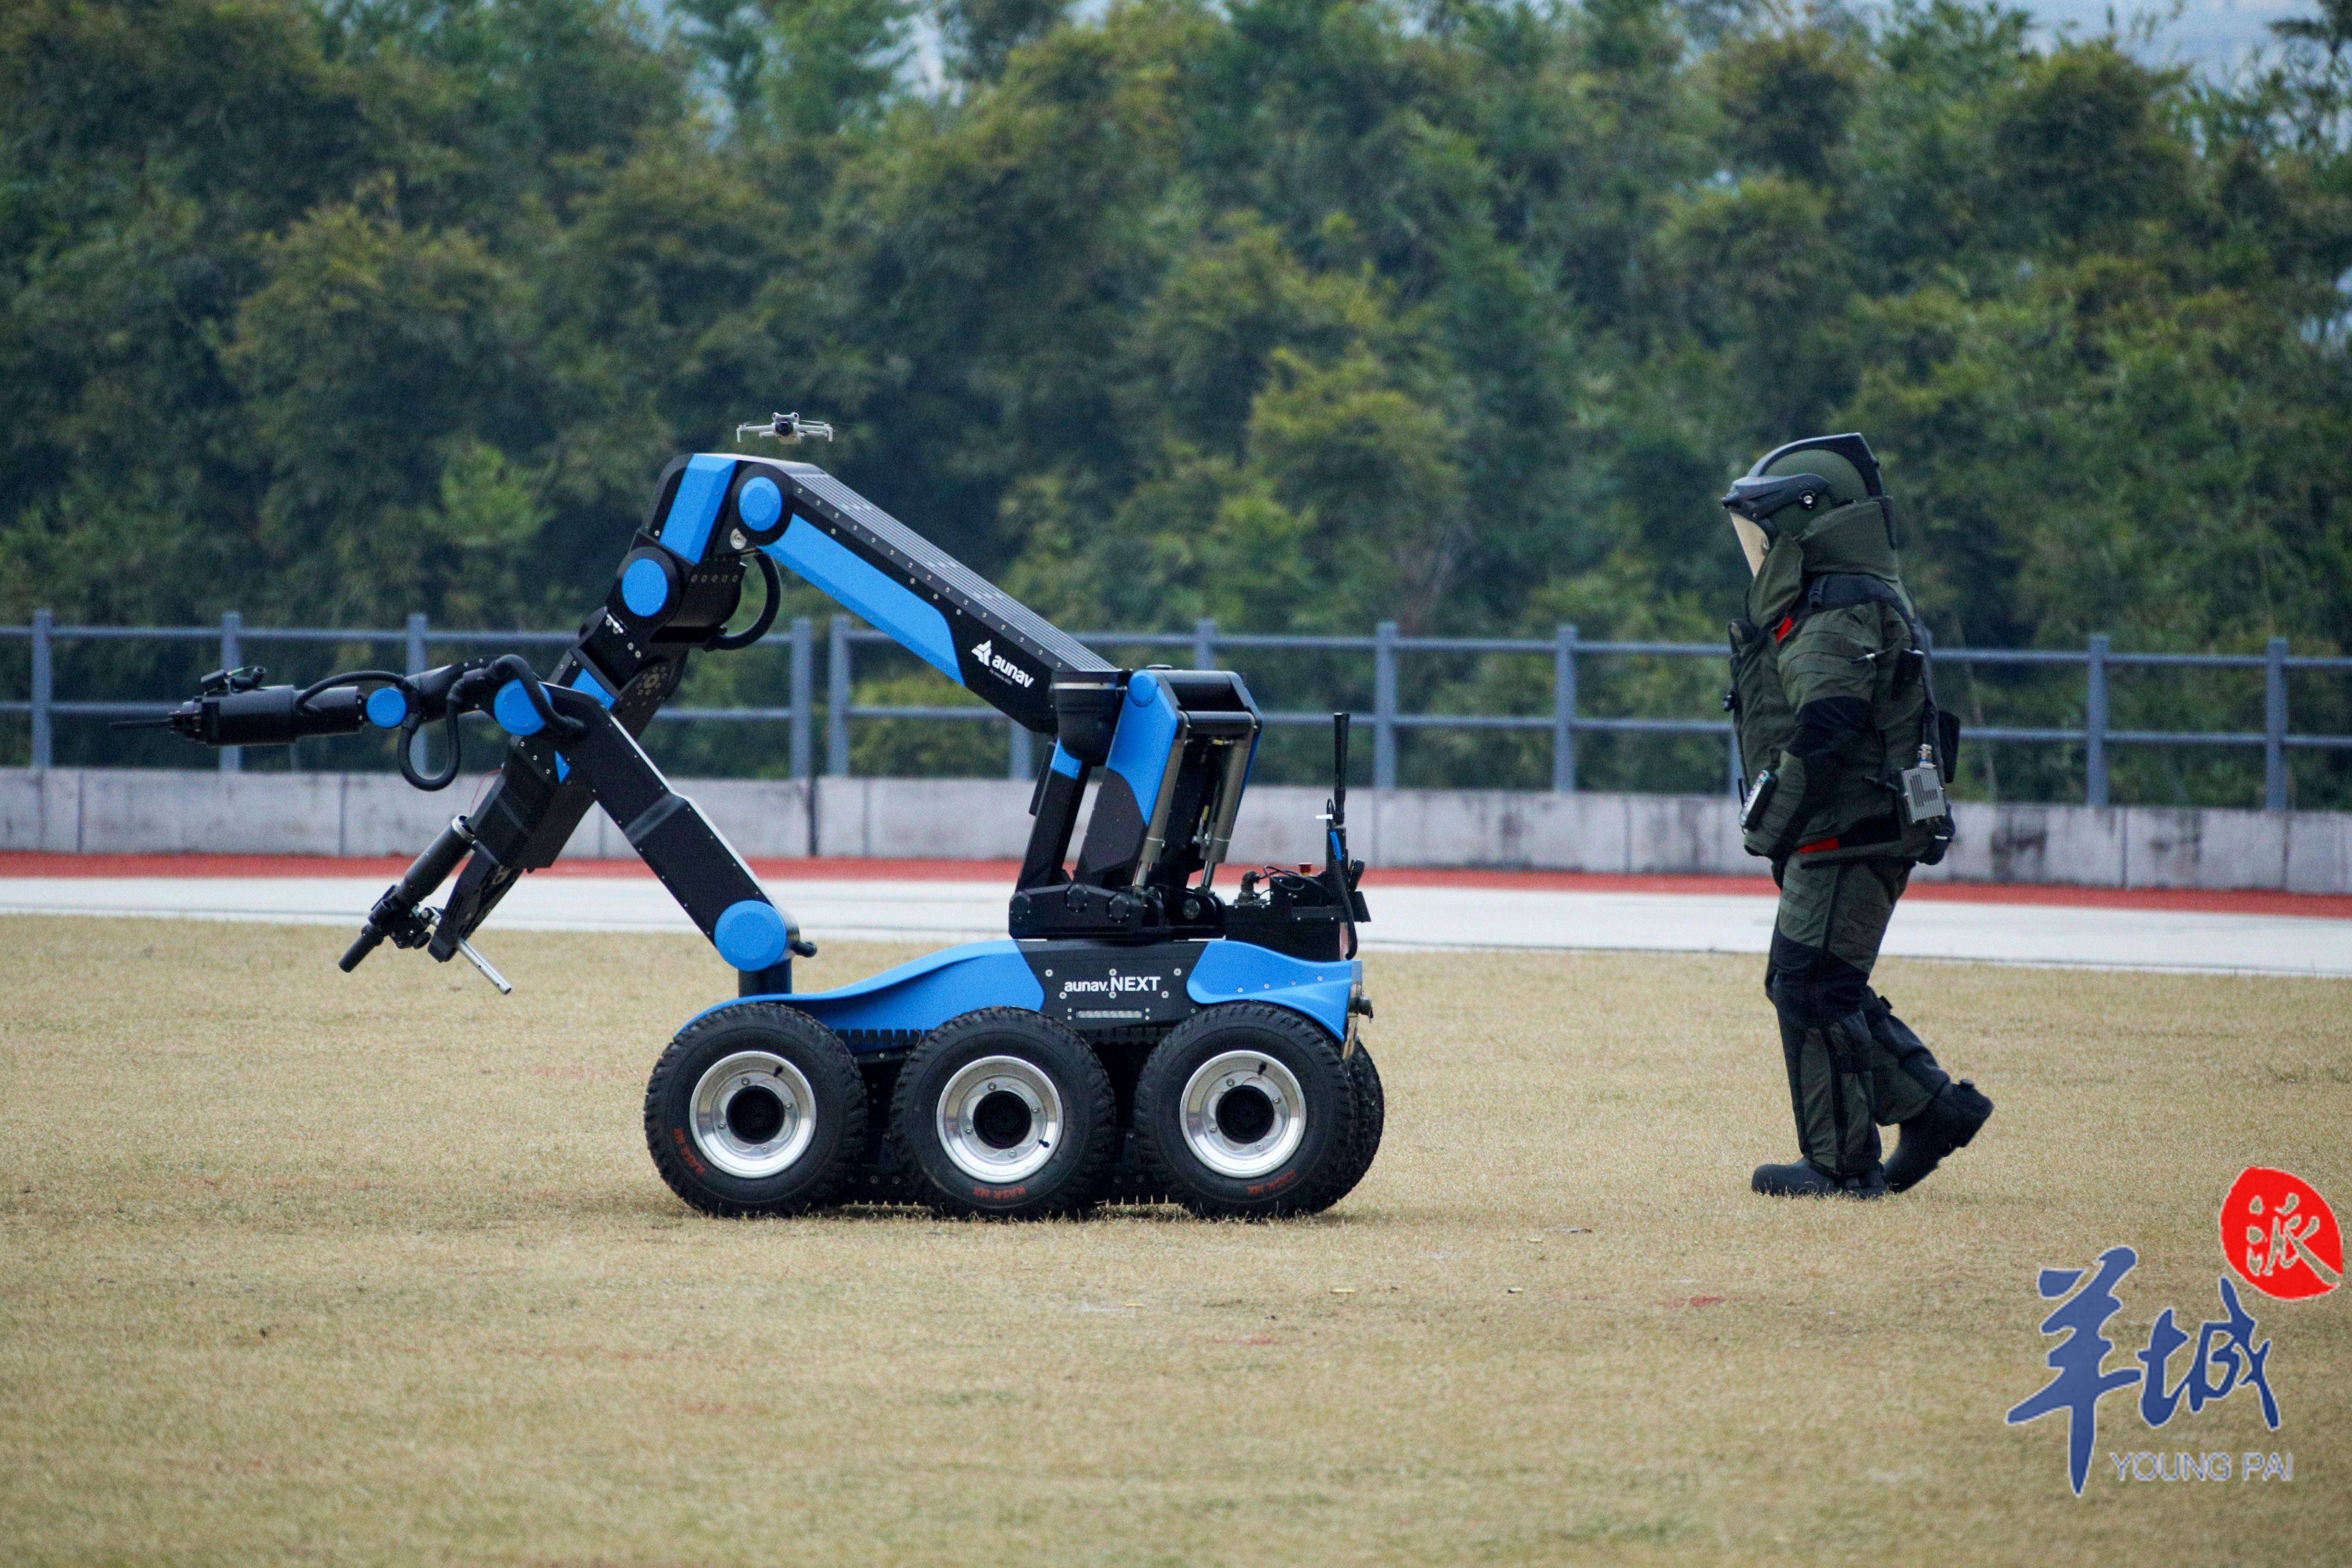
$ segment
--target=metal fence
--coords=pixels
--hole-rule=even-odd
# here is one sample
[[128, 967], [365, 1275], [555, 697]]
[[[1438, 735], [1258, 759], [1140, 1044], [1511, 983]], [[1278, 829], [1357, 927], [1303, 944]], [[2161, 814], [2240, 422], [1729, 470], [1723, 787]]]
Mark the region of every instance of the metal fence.
[[[1550, 638], [1404, 637], [1394, 622], [1381, 622], [1370, 636], [1294, 636], [1225, 632], [1203, 619], [1188, 633], [1108, 632], [1081, 637], [1111, 647], [1181, 650], [1192, 668], [1213, 668], [1223, 651], [1288, 649], [1364, 652], [1371, 655], [1373, 707], [1354, 718], [1371, 731], [1375, 786], [1395, 786], [1399, 733], [1412, 730], [1549, 731], [1552, 789], [1576, 788], [1578, 736], [1612, 733], [1706, 734], [1725, 741], [1727, 786], [1736, 795], [1741, 782], [1727, 720], [1596, 715], [1579, 710], [1578, 677], [1580, 660], [1643, 656], [1723, 659], [1726, 649], [1717, 643], [1586, 641], [1572, 624], [1560, 626]], [[2285, 638], [2272, 638], [2262, 655], [2117, 653], [2103, 633], [2089, 637], [2084, 650], [1938, 649], [1937, 666], [2083, 667], [2084, 722], [2079, 727], [1970, 726], [1970, 740], [2081, 745], [2085, 803], [2108, 805], [2109, 749], [2117, 745], [2260, 747], [2263, 754], [2263, 807], [2282, 811], [2288, 805], [2286, 752], [2291, 749], [2352, 749], [2352, 736], [2290, 731], [2286, 676], [2294, 670], [2352, 671], [2352, 658], [2294, 656]], [[225, 614], [218, 626], [132, 627], [58, 626], [48, 610], [37, 610], [29, 626], [0, 626], [0, 637], [30, 642], [30, 688], [26, 701], [0, 700], [0, 712], [30, 716], [32, 767], [51, 766], [56, 721], [153, 716], [168, 704], [148, 700], [58, 700], [54, 695], [57, 645], [70, 641], [216, 641], [222, 668], [242, 664], [248, 643], [400, 646], [407, 671], [423, 670], [433, 645], [567, 648], [573, 633], [433, 629], [421, 613], [396, 629], [247, 627], [236, 611]], [[2263, 683], [2263, 728], [2245, 731], [2115, 730], [2109, 724], [2110, 675], [2129, 667], [2261, 670]], [[1416, 653], [1549, 655], [1552, 666], [1551, 708], [1544, 714], [1408, 713], [1399, 710], [1399, 662]], [[825, 658], [824, 768], [832, 775], [849, 774], [851, 722], [872, 719], [1003, 723], [1008, 731], [1007, 777], [1027, 781], [1036, 766], [1030, 731], [982, 706], [864, 706], [852, 702], [856, 647], [891, 641], [884, 635], [838, 615], [831, 618]], [[766, 638], [789, 651], [789, 706], [663, 709], [664, 721], [781, 722], [789, 726], [791, 772], [804, 778], [814, 771], [815, 625], [801, 616]], [[1267, 710], [1269, 725], [1323, 725], [1330, 710]], [[218, 754], [224, 772], [241, 767], [234, 748]]]

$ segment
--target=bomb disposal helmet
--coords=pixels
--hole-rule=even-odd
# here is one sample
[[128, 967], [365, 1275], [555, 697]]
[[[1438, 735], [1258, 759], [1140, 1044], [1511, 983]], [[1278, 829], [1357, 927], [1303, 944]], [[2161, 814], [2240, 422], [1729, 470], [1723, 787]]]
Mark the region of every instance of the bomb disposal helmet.
[[1864, 437], [1857, 432], [1807, 438], [1775, 448], [1759, 458], [1746, 476], [1734, 481], [1719, 504], [1757, 524], [1769, 537], [1778, 537], [1775, 518], [1793, 506], [1808, 516], [1823, 510], [1884, 496], [1879, 467]]

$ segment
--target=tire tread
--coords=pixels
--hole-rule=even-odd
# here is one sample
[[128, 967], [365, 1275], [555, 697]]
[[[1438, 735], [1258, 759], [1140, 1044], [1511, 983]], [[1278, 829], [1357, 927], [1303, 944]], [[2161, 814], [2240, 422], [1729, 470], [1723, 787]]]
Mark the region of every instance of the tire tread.
[[1349, 1194], [1360, 1184], [1375, 1161], [1384, 1131], [1385, 1109], [1384, 1088], [1368, 1047], [1360, 1040], [1348, 1060], [1355, 1104], [1352, 1135], [1343, 1179], [1337, 1181], [1329, 1201], [1333, 1205]]
[[[1024, 1009], [1000, 1006], [979, 1009], [950, 1020], [918, 1045], [899, 1072], [893, 1089], [883, 1163], [901, 1191], [945, 1215], [998, 1218], [1037, 1218], [1081, 1212], [1093, 1206], [1105, 1194], [1118, 1149], [1116, 1097], [1109, 1077], [1094, 1051], [1076, 1032], [1044, 1015]], [[929, 1060], [953, 1047], [966, 1033], [1014, 1024], [1025, 1029], [1043, 1028], [1060, 1037], [1091, 1071], [1081, 1069], [1079, 1089], [1092, 1131], [1076, 1171], [1048, 1198], [1011, 1210], [988, 1207], [943, 1188], [929, 1175], [904, 1131], [919, 1113], [914, 1104]]]
[[[833, 1031], [809, 1015], [778, 1002], [732, 1004], [703, 1016], [683, 1028], [665, 1050], [650, 1076], [644, 1102], [644, 1120], [649, 1151], [655, 1166], [671, 1190], [690, 1205], [719, 1217], [796, 1215], [832, 1204], [855, 1174], [862, 1151], [866, 1103], [863, 1077], [848, 1049]], [[811, 1086], [822, 1104], [834, 1096], [849, 1109], [849, 1117], [823, 1168], [787, 1197], [772, 1201], [735, 1199], [711, 1190], [692, 1172], [665, 1132], [670, 1123], [664, 1109], [688, 1063], [713, 1033], [761, 1022], [812, 1048], [814, 1068]]]
[[[1339, 1059], [1339, 1047], [1323, 1028], [1289, 1009], [1264, 1003], [1223, 1003], [1196, 1014], [1167, 1037], [1155, 1050], [1136, 1085], [1135, 1128], [1139, 1153], [1150, 1177], [1184, 1206], [1202, 1218], [1268, 1218], [1318, 1213], [1338, 1201], [1362, 1173], [1349, 1174], [1357, 1156], [1357, 1107], [1350, 1069]], [[1161, 1144], [1159, 1123], [1162, 1095], [1182, 1092], [1171, 1075], [1154, 1071], [1152, 1063], [1169, 1059], [1189, 1048], [1192, 1037], [1208, 1030], [1254, 1026], [1288, 1040], [1311, 1058], [1328, 1058], [1318, 1064], [1342, 1087], [1336, 1100], [1337, 1125], [1327, 1137], [1319, 1161], [1292, 1187], [1265, 1198], [1238, 1199], [1203, 1189]]]

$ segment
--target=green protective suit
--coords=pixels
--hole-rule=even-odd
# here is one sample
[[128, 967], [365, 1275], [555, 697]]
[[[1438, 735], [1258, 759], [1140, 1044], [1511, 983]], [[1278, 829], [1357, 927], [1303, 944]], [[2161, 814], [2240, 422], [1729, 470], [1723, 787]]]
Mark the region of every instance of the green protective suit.
[[1941, 852], [1927, 828], [1906, 826], [1899, 810], [1899, 773], [1916, 763], [1933, 713], [1885, 514], [1875, 499], [1844, 500], [1831, 494], [1810, 511], [1791, 506], [1771, 518], [1770, 541], [1750, 587], [1744, 618], [1731, 627], [1733, 703], [1744, 763], [1750, 778], [1770, 772], [1769, 794], [1747, 814], [1746, 847], [1771, 860], [1781, 891], [1765, 985], [1779, 1016], [1793, 1112], [1805, 1161], [1830, 1177], [1858, 1179], [1879, 1163], [1879, 1127], [1918, 1118], [1949, 1080], [1927, 1047], [1869, 988], [1870, 973], [1913, 864]]
[[1897, 811], [1899, 773], [1916, 763], [1927, 717], [1927, 686], [1911, 628], [1913, 616], [1877, 502], [1864, 500], [1784, 524], [1749, 588], [1746, 616], [1732, 628], [1734, 681], [1743, 756], [1751, 773], [1768, 768], [1776, 775], [1771, 793], [1745, 830], [1748, 851], [1779, 862], [1797, 854], [1806, 864], [1893, 856], [1914, 862], [1930, 854], [1934, 841], [1925, 828], [1906, 828]]

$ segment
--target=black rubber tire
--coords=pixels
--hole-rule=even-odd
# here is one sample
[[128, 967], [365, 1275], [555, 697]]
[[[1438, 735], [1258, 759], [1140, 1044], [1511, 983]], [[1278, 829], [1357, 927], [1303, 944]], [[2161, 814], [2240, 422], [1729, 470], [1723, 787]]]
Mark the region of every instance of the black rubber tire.
[[[1114, 1089], [1104, 1066], [1085, 1041], [1066, 1026], [1030, 1010], [993, 1006], [961, 1015], [935, 1029], [909, 1054], [898, 1075], [890, 1109], [888, 1163], [905, 1193], [943, 1215], [1008, 1219], [1036, 1218], [1080, 1212], [1098, 1201], [1106, 1190], [1120, 1142]], [[938, 1134], [939, 1100], [960, 1068], [991, 1056], [1010, 1056], [1048, 1078], [1062, 1104], [1065, 1124], [1059, 1142], [1039, 1170], [1011, 1183], [995, 1184], [975, 1177], [956, 1164]]]
[[[1358, 1099], [1349, 1066], [1340, 1059], [1339, 1043], [1318, 1025], [1288, 1009], [1260, 1003], [1229, 1003], [1204, 1009], [1170, 1033], [1151, 1053], [1137, 1083], [1134, 1131], [1146, 1169], [1174, 1200], [1202, 1217], [1265, 1218], [1318, 1212], [1338, 1200], [1358, 1177]], [[1229, 1176], [1212, 1168], [1188, 1145], [1182, 1131], [1182, 1096], [1195, 1070], [1220, 1054], [1238, 1049], [1278, 1061], [1297, 1079], [1304, 1103], [1306, 1126], [1297, 1147], [1280, 1167], [1249, 1177]]]
[[[851, 1054], [835, 1032], [807, 1015], [780, 1003], [752, 1002], [725, 1006], [692, 1022], [676, 1037], [653, 1070], [645, 1100], [645, 1127], [653, 1163], [671, 1189], [693, 1207], [724, 1217], [802, 1213], [835, 1201], [855, 1173], [864, 1150], [867, 1116], [865, 1083]], [[807, 1149], [784, 1170], [761, 1178], [732, 1175], [709, 1162], [694, 1131], [693, 1098], [704, 1073], [729, 1055], [752, 1049], [774, 1053], [805, 1078], [814, 1100], [814, 1132]]]
[[1384, 1088], [1368, 1048], [1360, 1039], [1348, 1061], [1355, 1103], [1355, 1119], [1349, 1159], [1329, 1201], [1334, 1204], [1352, 1191], [1369, 1172], [1377, 1155], [1384, 1128]]

